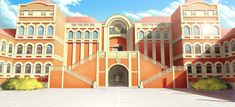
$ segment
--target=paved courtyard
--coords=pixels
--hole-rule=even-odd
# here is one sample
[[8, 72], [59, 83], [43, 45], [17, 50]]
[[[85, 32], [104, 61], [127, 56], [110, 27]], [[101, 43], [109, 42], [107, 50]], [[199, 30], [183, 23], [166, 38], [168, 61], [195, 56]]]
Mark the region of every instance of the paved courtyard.
[[47, 89], [32, 91], [0, 91], [0, 107], [235, 107], [235, 94], [234, 90], [227, 91], [206, 93], [194, 91], [189, 89], [181, 89], [177, 90], [165, 89], [141, 89], [119, 88], [107, 88], [105, 89]]

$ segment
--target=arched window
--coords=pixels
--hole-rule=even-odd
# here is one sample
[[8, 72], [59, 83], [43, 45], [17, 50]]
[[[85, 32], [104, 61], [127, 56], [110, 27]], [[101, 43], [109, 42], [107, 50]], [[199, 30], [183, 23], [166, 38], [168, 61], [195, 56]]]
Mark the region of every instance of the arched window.
[[49, 73], [50, 72], [51, 64], [46, 64], [45, 69], [45, 73]]
[[37, 73], [41, 73], [41, 68], [42, 70], [41, 64], [36, 64], [35, 71]]
[[147, 38], [150, 39], [152, 38], [152, 31], [148, 31]]
[[98, 33], [99, 32], [95, 31], [93, 33], [93, 39], [98, 39]]
[[13, 52], [13, 45], [11, 44], [9, 44], [9, 47], [8, 52], [11, 53]]
[[6, 72], [9, 73], [11, 72], [11, 64], [9, 63], [7, 64], [7, 68]]
[[156, 39], [160, 39], [160, 31], [156, 31]]
[[190, 27], [186, 26], [184, 28], [184, 35], [190, 35]]
[[216, 26], [215, 25], [212, 29], [212, 35], [219, 35], [219, 28]]
[[144, 39], [144, 33], [145, 32], [141, 31], [139, 33], [139, 39]]
[[206, 64], [206, 72], [208, 73], [212, 73], [212, 64]]
[[198, 26], [194, 26], [193, 29], [193, 34], [196, 35], [200, 35], [200, 30]]
[[22, 45], [18, 45], [17, 48], [17, 54], [23, 54], [23, 46]]
[[164, 39], [168, 39], [169, 35], [169, 32], [168, 31], [164, 31]]
[[31, 68], [32, 70], [31, 65], [32, 64], [26, 64], [25, 67], [25, 73], [31, 73]]
[[22, 66], [20, 65], [22, 64], [16, 64], [15, 69], [15, 73], [21, 73]]
[[6, 42], [4, 40], [2, 43], [1, 51], [5, 52], [6, 50]]
[[229, 51], [228, 43], [225, 43], [224, 46], [224, 52], [226, 53], [230, 52]]
[[195, 47], [195, 54], [201, 54], [201, 46], [198, 44], [196, 44]]
[[42, 54], [43, 47], [41, 47], [43, 46], [39, 44], [40, 45], [37, 45], [36, 55], [37, 54]]
[[49, 26], [47, 29], [47, 35], [53, 35], [54, 30], [53, 27], [54, 26]]
[[68, 33], [68, 39], [73, 39], [73, 33], [74, 32], [70, 31]]
[[53, 45], [48, 44], [46, 48], [46, 54], [52, 54], [53, 47], [51, 46]]
[[20, 26], [18, 29], [18, 35], [24, 35], [25, 28], [23, 27], [25, 26]]
[[44, 30], [43, 26], [39, 26], [38, 29], [38, 35], [44, 35]]
[[211, 54], [211, 49], [209, 44], [206, 44], [205, 47], [205, 53], [207, 54]]
[[184, 48], [185, 48], [185, 54], [191, 54], [192, 53], [191, 50], [191, 46], [188, 44], [186, 44]]
[[231, 50], [234, 51], [235, 51], [235, 41], [234, 39], [231, 43]]
[[235, 73], [235, 62], [232, 63], [233, 73]]
[[187, 71], [188, 73], [192, 73], [192, 64], [188, 64], [186, 65], [187, 67]]
[[216, 64], [216, 72], [220, 74], [222, 73], [222, 64]]
[[28, 45], [27, 48], [27, 54], [32, 54], [33, 50], [33, 46], [32, 45]]
[[4, 69], [4, 63], [2, 61], [0, 64], [0, 73], [3, 73]]
[[32, 26], [31, 25], [28, 29], [28, 35], [34, 35], [34, 27]]
[[196, 73], [202, 73], [202, 65], [200, 64], [196, 64]]
[[76, 38], [79, 39], [81, 39], [81, 32], [79, 30], [76, 34]]
[[87, 31], [85, 33], [85, 39], [90, 39], [90, 33], [91, 32]]
[[226, 63], [225, 66], [226, 73], [230, 73], [230, 64], [228, 63]]
[[220, 54], [221, 52], [221, 50], [220, 45], [216, 44], [215, 47], [215, 54]]

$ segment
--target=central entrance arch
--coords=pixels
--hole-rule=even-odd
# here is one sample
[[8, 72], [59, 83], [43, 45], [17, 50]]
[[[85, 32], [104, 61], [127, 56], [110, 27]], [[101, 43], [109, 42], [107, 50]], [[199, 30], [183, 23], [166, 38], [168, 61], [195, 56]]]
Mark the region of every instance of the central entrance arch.
[[129, 80], [128, 76], [128, 72], [127, 68], [122, 65], [115, 65], [111, 67], [108, 72], [109, 72], [108, 79], [109, 86], [114, 87], [122, 86], [127, 87], [128, 87], [128, 78]]

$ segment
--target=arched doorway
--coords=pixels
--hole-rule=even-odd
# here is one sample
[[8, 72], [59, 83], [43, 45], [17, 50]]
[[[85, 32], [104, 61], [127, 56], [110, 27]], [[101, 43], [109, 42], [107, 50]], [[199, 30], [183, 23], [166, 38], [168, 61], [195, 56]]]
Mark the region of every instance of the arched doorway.
[[123, 86], [127, 87], [128, 85], [128, 71], [124, 66], [120, 65], [115, 65], [110, 68], [108, 77], [109, 79], [108, 78], [109, 86], [113, 87], [111, 86], [115, 87], [119, 86]]

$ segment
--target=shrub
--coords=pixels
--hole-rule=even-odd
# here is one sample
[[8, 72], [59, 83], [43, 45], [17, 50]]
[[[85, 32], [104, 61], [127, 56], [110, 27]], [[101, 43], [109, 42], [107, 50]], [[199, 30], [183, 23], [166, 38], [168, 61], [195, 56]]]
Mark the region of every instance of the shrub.
[[31, 90], [40, 89], [44, 88], [44, 84], [40, 82], [39, 82], [35, 79], [30, 78], [26, 77], [28, 78], [11, 78], [5, 81], [1, 86], [3, 90]]
[[192, 85], [193, 88], [197, 90], [211, 91], [224, 90], [228, 89], [228, 83], [227, 83], [221, 79], [216, 77], [212, 77], [214, 78], [206, 78], [198, 80], [197, 82]]

